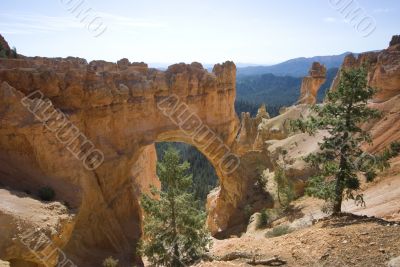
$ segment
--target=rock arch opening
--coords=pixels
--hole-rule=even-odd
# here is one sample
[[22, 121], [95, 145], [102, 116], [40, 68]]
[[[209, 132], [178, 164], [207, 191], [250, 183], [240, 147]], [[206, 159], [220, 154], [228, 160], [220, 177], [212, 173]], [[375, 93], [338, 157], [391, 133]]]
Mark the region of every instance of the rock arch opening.
[[208, 160], [204, 155], [193, 146], [185, 143], [179, 142], [159, 142], [155, 144], [157, 155], [157, 160], [162, 161], [165, 151], [171, 146], [176, 149], [179, 153], [181, 157], [182, 161], [186, 161], [190, 163], [190, 167], [187, 173], [192, 175], [192, 185], [190, 189], [190, 193], [192, 193], [197, 201], [199, 201], [201, 206], [198, 208], [204, 209], [206, 204], [207, 197], [211, 190], [215, 189], [219, 184], [219, 179], [212, 164]]

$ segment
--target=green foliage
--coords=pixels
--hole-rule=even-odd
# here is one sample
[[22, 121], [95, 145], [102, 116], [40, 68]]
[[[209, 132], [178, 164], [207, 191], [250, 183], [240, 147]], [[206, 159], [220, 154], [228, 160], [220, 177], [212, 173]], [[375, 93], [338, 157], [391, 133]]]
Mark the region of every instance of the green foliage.
[[199, 200], [199, 208], [204, 209], [206, 201], [207, 196], [212, 189], [218, 185], [218, 178], [213, 167], [205, 156], [194, 147], [190, 145], [183, 143], [171, 143], [164, 142], [156, 144], [157, 156], [159, 160], [162, 160], [164, 156], [163, 153], [169, 146], [172, 146], [178, 150], [182, 156], [182, 158], [190, 163], [190, 167], [188, 171], [193, 177], [193, 181], [189, 191], [193, 193], [196, 200]]
[[7, 58], [8, 54], [8, 51], [4, 48], [2, 44], [0, 42], [0, 58]]
[[50, 201], [54, 200], [55, 196], [55, 191], [50, 187], [48, 186], [47, 186], [40, 188], [38, 191], [38, 196], [41, 200], [46, 201]]
[[[388, 159], [393, 155], [391, 151], [386, 151], [380, 156], [367, 155], [360, 147], [363, 142], [371, 143], [371, 138], [369, 134], [360, 128], [360, 124], [380, 117], [380, 111], [367, 107], [367, 102], [374, 95], [375, 90], [367, 86], [367, 73], [364, 67], [359, 69], [343, 70], [341, 76], [337, 90], [328, 92], [326, 104], [322, 105], [313, 105], [312, 109], [316, 115], [312, 116], [305, 120], [298, 120], [290, 122], [293, 129], [307, 132], [312, 135], [318, 130], [325, 130], [329, 133], [319, 145], [320, 151], [309, 155], [304, 160], [317, 170], [317, 174], [310, 178], [305, 192], [309, 195], [321, 198], [332, 203], [327, 205], [332, 207], [334, 213], [340, 213], [343, 194], [349, 199], [353, 199], [360, 204], [364, 204], [363, 196], [357, 193], [360, 187], [360, 182], [356, 173], [361, 172], [370, 182], [376, 175], [375, 170], [378, 168], [382, 169], [388, 167]], [[393, 144], [394, 151], [398, 149], [398, 145]]]
[[244, 214], [246, 218], [246, 220], [249, 220], [252, 214], [252, 212], [253, 210], [251, 205], [249, 204], [247, 204], [244, 208]]
[[17, 58], [18, 56], [16, 48], [14, 46], [11, 50], [7, 50], [2, 46], [4, 45], [0, 44], [0, 58], [8, 58], [10, 56], [13, 58]]
[[261, 189], [266, 190], [265, 188], [267, 184], [267, 180], [266, 177], [263, 176], [263, 174], [259, 174], [257, 177], [257, 184]]
[[116, 267], [118, 266], [118, 262], [120, 261], [114, 259], [113, 257], [109, 257], [105, 259], [102, 264], [103, 267]]
[[142, 202], [142, 206], [145, 212], [144, 225], [144, 238], [141, 245], [140, 251], [142, 255], [146, 256], [151, 263], [157, 266], [181, 266], [189, 264], [202, 257], [207, 250], [211, 243], [210, 235], [205, 228], [205, 222], [206, 214], [197, 208], [198, 204], [194, 199], [193, 194], [189, 193], [192, 182], [192, 176], [187, 174], [190, 167], [188, 162], [181, 163], [179, 152], [170, 146], [165, 152], [162, 161], [157, 163], [158, 174], [161, 182], [162, 190], [152, 189], [152, 196], [143, 195]]
[[295, 197], [294, 186], [292, 181], [286, 176], [285, 171], [285, 163], [287, 151], [285, 149], [281, 152], [283, 160], [283, 167], [279, 166], [280, 165], [276, 166], [275, 171], [274, 179], [276, 183], [277, 187], [277, 194], [279, 203], [285, 208], [287, 208], [294, 199]]
[[[249, 112], [251, 116], [251, 117], [255, 117], [257, 114], [259, 107], [265, 103], [259, 101], [255, 102], [255, 101], [247, 101], [245, 96], [243, 99], [237, 99], [235, 102], [235, 110], [238, 117], [240, 118], [242, 112]], [[279, 111], [282, 106], [280, 105], [269, 104], [266, 108], [269, 115], [272, 117], [279, 115]], [[288, 102], [284, 102], [288, 105], [293, 104], [289, 102]]]
[[265, 209], [263, 209], [260, 214], [258, 218], [257, 224], [257, 228], [259, 229], [267, 227], [269, 223], [270, 218], [269, 217], [268, 211]]
[[288, 225], [280, 225], [275, 227], [270, 231], [266, 233], [266, 237], [276, 237], [280, 236], [285, 235], [293, 231]]
[[17, 50], [15, 46], [14, 46], [11, 51], [12, 56], [13, 58], [17, 58], [18, 56]]
[[395, 142], [391, 143], [390, 148], [392, 155], [391, 153], [391, 157], [394, 157], [400, 154], [400, 141]]
[[0, 58], [7, 58], [6, 50], [4, 50], [0, 48]]
[[[391, 143], [389, 147], [390, 148], [387, 148], [381, 153], [373, 158], [374, 162], [378, 167], [378, 169], [382, 171], [387, 168], [391, 166], [390, 165], [388, 161], [392, 158], [393, 158], [399, 155], [400, 153], [400, 142], [398, 141], [394, 141], [396, 142]], [[367, 168], [370, 167], [371, 163], [370, 165], [366, 165]], [[374, 173], [370, 174], [373, 175], [373, 174]]]
[[235, 103], [235, 110], [238, 117], [240, 117], [242, 112], [249, 112], [252, 117], [256, 116], [259, 107], [260, 106], [252, 102], [250, 102], [243, 100], [236, 100]]
[[299, 96], [299, 90], [302, 78], [298, 77], [284, 76], [278, 76], [268, 73], [267, 74], [237, 77], [237, 92], [238, 100], [242, 100], [252, 102], [258, 106], [264, 102], [267, 106], [271, 106], [275, 105], [280, 106], [287, 105], [291, 105], [296, 102]]
[[285, 173], [284, 169], [280, 167], [275, 168], [275, 173], [274, 178], [277, 185], [277, 190], [278, 200], [280, 204], [284, 207], [288, 207], [290, 203], [294, 200], [295, 196], [293, 183], [289, 180]]

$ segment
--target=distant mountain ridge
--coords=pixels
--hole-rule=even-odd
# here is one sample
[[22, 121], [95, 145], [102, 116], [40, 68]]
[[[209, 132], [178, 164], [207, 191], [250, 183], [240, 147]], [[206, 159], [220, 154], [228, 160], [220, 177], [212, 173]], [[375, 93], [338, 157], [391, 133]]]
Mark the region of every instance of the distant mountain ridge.
[[[250, 66], [237, 69], [237, 75], [241, 76], [260, 75], [269, 73], [278, 76], [283, 76], [302, 77], [306, 76], [311, 65], [315, 61], [325, 65], [327, 69], [334, 68], [339, 68], [343, 62], [344, 58], [348, 55], [353, 53], [351, 52], [346, 52], [339, 55], [321, 56], [316, 56], [308, 58], [302, 57], [288, 60], [284, 62], [277, 64], [269, 66]], [[357, 55], [356, 52], [352, 54]]]

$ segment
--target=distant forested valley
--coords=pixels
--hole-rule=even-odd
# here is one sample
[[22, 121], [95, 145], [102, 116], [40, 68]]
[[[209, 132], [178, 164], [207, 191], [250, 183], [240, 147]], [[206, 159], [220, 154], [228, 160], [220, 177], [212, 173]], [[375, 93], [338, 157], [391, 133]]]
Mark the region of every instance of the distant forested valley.
[[[302, 78], [289, 76], [277, 76], [273, 74], [261, 74], [263, 75], [238, 76], [237, 81], [237, 102], [241, 102], [252, 103], [258, 106], [262, 104], [266, 104], [271, 116], [276, 116], [281, 106], [290, 106], [296, 103], [299, 98]], [[327, 78], [325, 83], [321, 87], [318, 94], [318, 102], [322, 101], [333, 80], [339, 68], [331, 68], [327, 70]]]
[[206, 157], [193, 146], [185, 143], [173, 142], [161, 142], [156, 144], [157, 156], [158, 160], [162, 160], [164, 153], [168, 146], [172, 146], [179, 150], [181, 156], [184, 161], [188, 161], [190, 164], [190, 168], [189, 172], [193, 175], [193, 184], [191, 190], [194, 194], [196, 199], [200, 201], [200, 208], [204, 209], [205, 205], [206, 198], [209, 192], [218, 185], [218, 178], [213, 167], [209, 162]]

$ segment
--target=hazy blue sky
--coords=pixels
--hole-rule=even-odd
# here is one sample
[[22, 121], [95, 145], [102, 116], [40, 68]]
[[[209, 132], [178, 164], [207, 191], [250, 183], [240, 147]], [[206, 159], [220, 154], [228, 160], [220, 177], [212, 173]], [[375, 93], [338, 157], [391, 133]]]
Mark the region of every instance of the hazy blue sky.
[[[37, 0], [33, 1], [13, 0], [2, 0], [0, 14], [0, 33], [4, 35], [11, 45], [17, 47], [18, 52], [30, 56], [79, 56], [89, 60], [102, 59], [113, 61], [126, 57], [133, 61], [158, 62], [186, 62], [197, 61], [205, 63], [212, 63], [230, 60], [237, 62], [268, 64], [280, 62], [293, 57], [337, 54], [347, 51], [358, 52], [386, 48], [393, 34], [400, 34], [400, 0], [303, 0], [200, 0], [113, 0]], [[355, 29], [352, 21], [344, 17], [344, 13], [336, 10], [332, 4], [342, 1], [352, 1], [362, 9], [362, 16], [372, 18], [376, 24], [376, 30], [366, 38]], [[107, 28], [98, 38], [94, 37], [92, 24], [92, 32], [87, 28], [89, 20], [98, 16], [95, 23], [102, 22]], [[79, 7], [76, 11], [67, 11], [75, 3], [83, 2], [80, 8], [92, 8], [87, 19], [82, 24], [78, 18]]]

